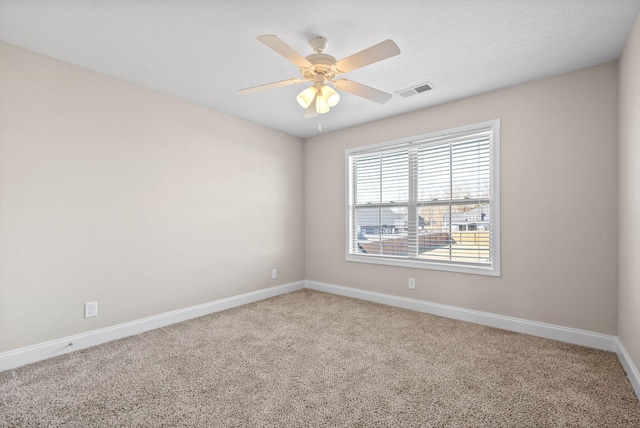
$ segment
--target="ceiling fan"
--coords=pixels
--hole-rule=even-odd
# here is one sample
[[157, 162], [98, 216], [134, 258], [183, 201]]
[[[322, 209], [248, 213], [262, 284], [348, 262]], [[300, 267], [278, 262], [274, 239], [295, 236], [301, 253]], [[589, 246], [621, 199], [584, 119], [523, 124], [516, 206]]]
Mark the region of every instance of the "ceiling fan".
[[280, 87], [294, 85], [304, 82], [313, 82], [311, 86], [300, 92], [296, 98], [301, 107], [305, 109], [305, 118], [313, 117], [317, 115], [326, 113], [339, 102], [340, 96], [329, 84], [336, 88], [359, 96], [381, 104], [386, 103], [393, 95], [356, 82], [341, 78], [336, 80], [336, 76], [346, 73], [399, 54], [400, 50], [396, 43], [389, 39], [354, 54], [339, 61], [332, 56], [325, 53], [328, 43], [327, 39], [323, 37], [316, 37], [309, 41], [314, 52], [305, 58], [275, 35], [261, 35], [256, 38], [300, 68], [302, 78], [294, 78], [239, 90], [239, 94], [249, 94], [263, 90]]

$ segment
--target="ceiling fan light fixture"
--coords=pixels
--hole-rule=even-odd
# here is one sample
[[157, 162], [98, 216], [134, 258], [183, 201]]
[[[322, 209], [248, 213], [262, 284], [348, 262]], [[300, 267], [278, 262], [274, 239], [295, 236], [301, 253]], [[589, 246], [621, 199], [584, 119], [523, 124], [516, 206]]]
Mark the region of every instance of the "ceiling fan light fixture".
[[319, 96], [316, 97], [316, 112], [319, 114], [324, 114], [330, 111], [330, 107], [325, 99], [322, 95], [322, 91], [319, 91]]
[[314, 97], [314, 99], [312, 102], [305, 110], [304, 118], [311, 118], [317, 116], [316, 107], [316, 102]]
[[300, 106], [305, 109], [311, 105], [315, 98], [318, 91], [314, 86], [312, 86], [300, 92], [297, 96], [296, 99]]
[[333, 107], [338, 104], [340, 100], [340, 96], [334, 89], [327, 85], [324, 85], [320, 90], [322, 97], [329, 107]]

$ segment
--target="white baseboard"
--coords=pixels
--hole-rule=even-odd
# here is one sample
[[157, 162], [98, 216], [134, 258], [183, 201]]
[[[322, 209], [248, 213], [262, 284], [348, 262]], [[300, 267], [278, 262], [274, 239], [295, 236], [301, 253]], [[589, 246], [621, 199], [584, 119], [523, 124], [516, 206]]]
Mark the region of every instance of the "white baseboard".
[[27, 364], [111, 341], [187, 320], [249, 303], [258, 301], [304, 288], [304, 280], [292, 283], [286, 284], [223, 299], [161, 314], [80, 334], [62, 338], [39, 344], [6, 352], [0, 354], [0, 371], [11, 369]]
[[618, 337], [616, 340], [617, 348], [616, 352], [621, 363], [624, 369], [628, 376], [637, 397], [640, 399], [640, 373], [638, 369], [633, 362], [622, 342]]
[[617, 337], [598, 333], [516, 318], [440, 304], [357, 289], [307, 280], [305, 287], [311, 289], [388, 305], [479, 324], [556, 340], [613, 352], [617, 352]]

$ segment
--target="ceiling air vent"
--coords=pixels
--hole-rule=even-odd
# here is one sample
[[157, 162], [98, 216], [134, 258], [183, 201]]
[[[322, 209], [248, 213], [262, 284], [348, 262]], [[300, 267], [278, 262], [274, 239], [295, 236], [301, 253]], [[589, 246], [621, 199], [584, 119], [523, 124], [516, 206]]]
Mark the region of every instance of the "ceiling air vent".
[[399, 93], [402, 97], [407, 97], [432, 90], [435, 88], [431, 82], [426, 82], [410, 88], [396, 92]]

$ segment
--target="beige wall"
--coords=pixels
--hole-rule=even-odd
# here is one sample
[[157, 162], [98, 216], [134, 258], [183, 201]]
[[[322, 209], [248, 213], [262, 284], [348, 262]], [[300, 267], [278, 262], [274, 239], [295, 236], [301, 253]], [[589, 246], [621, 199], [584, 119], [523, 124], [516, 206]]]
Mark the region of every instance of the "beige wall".
[[[617, 334], [617, 66], [616, 62], [514, 87], [312, 138], [305, 143], [306, 241], [306, 279], [423, 300], [608, 334]], [[345, 262], [345, 192], [344, 161], [345, 149], [484, 121], [501, 118], [501, 155], [502, 277], [493, 277]], [[407, 277], [417, 278], [416, 290], [407, 289]]]
[[[0, 43], [0, 352], [268, 287], [304, 279], [303, 143], [300, 139], [78, 67]], [[98, 300], [99, 317], [83, 320], [83, 302]], [[271, 280], [271, 268], [278, 268], [278, 280]]]
[[619, 315], [618, 322], [620, 339], [630, 355], [636, 367], [640, 368], [640, 199], [640, 15], [636, 21], [620, 60], [619, 81], [620, 88], [619, 103], [620, 136], [619, 145]]

